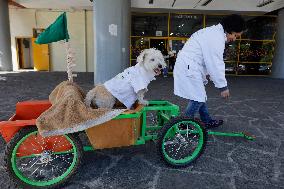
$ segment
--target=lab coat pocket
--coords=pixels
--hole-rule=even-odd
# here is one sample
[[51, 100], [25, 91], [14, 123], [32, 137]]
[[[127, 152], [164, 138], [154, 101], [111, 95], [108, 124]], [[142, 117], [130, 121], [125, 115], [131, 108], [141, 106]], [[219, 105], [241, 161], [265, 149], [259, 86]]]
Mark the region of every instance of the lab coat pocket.
[[197, 69], [196, 65], [192, 64], [188, 64], [185, 66], [188, 66], [184, 69], [186, 69], [186, 77], [190, 77], [195, 78], [195, 77], [198, 73], [198, 69]]

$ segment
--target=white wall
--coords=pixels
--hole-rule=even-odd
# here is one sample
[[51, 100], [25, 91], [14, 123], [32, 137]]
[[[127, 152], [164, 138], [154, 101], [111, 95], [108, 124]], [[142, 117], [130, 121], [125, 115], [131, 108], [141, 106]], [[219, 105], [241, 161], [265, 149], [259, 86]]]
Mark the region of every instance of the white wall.
[[23, 37], [21, 38], [28, 37], [32, 37], [32, 28], [34, 28], [36, 24], [35, 23], [35, 10], [29, 9], [9, 9], [10, 28], [11, 36], [11, 42], [12, 56], [13, 70], [17, 70], [19, 66], [18, 64], [17, 57], [16, 46], [16, 42], [15, 38], [18, 37]]
[[[71, 45], [74, 50], [76, 59], [76, 66], [73, 71], [85, 72], [86, 71], [93, 71], [93, 52], [93, 43], [92, 22], [93, 18], [92, 15], [92, 11], [75, 11], [73, 12], [67, 12], [68, 31], [69, 31]], [[64, 12], [44, 10], [26, 9], [9, 9], [10, 13], [10, 23], [12, 44], [13, 68], [15, 70], [19, 69], [18, 68], [15, 37], [32, 37], [33, 28], [47, 28], [50, 24], [54, 22], [59, 15]], [[66, 53], [64, 44], [60, 42], [50, 44], [50, 65], [51, 71], [66, 71]]]

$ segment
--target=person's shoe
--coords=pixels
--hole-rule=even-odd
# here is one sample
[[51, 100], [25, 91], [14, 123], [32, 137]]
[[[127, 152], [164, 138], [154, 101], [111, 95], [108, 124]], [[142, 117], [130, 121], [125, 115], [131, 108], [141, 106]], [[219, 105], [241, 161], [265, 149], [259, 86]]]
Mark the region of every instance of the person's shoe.
[[213, 120], [209, 121], [209, 122], [205, 124], [205, 127], [208, 129], [217, 127], [223, 124], [223, 120]]
[[202, 122], [202, 120], [198, 118], [195, 118], [194, 121], [195, 121], [199, 124], [203, 126], [205, 126], [204, 122]]

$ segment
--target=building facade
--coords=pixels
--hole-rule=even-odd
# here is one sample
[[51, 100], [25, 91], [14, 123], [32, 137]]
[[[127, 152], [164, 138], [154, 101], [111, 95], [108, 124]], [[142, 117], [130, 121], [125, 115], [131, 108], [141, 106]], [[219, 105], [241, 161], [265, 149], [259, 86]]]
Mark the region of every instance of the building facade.
[[[172, 71], [175, 57], [178, 52], [183, 46], [186, 41], [190, 40], [190, 36], [199, 29], [217, 24], [221, 21], [225, 14], [208, 14], [180, 13], [174, 12], [176, 13], [132, 13], [131, 44], [131, 65], [135, 65], [136, 58], [143, 49], [152, 47], [160, 49], [165, 55], [169, 55], [168, 63], [169, 65], [169, 71]], [[226, 64], [226, 73], [234, 75], [269, 75], [271, 71], [272, 62], [274, 54], [276, 29], [277, 29], [277, 16], [271, 15], [242, 15], [246, 21], [247, 29], [240, 38], [233, 43], [226, 44], [224, 55], [224, 60]]]
[[[181, 4], [174, 9], [165, 9], [159, 5], [154, 3], [155, 11], [138, 8], [132, 8], [141, 4], [141, 1], [131, 1], [131, 6], [129, 0], [120, 0], [122, 10], [131, 12], [129, 20], [125, 17], [118, 21], [122, 23], [131, 23], [124, 26], [129, 26], [129, 38], [117, 36], [117, 40], [125, 42], [130, 40], [129, 46], [126, 49], [125, 45], [118, 51], [117, 55], [121, 56], [121, 53], [129, 52], [130, 56], [122, 56], [130, 58], [126, 65], [135, 65], [138, 54], [145, 48], [159, 48], [166, 57], [170, 73], [173, 69], [176, 55], [193, 33], [199, 29], [219, 23], [223, 17], [235, 11], [220, 11], [216, 10], [212, 11], [192, 11], [179, 9]], [[66, 71], [66, 65], [65, 61], [66, 55], [64, 43], [53, 43], [42, 49], [40, 54], [34, 49], [38, 49], [33, 42], [40, 32], [44, 31], [63, 11], [52, 9], [36, 9], [30, 8], [26, 9], [9, 7], [9, 11], [12, 57], [12, 64], [13, 70], [30, 69], [52, 71]], [[272, 64], [277, 45], [276, 40], [278, 17], [274, 15], [252, 14], [242, 12], [248, 27], [247, 31], [236, 42], [226, 45], [224, 56], [224, 60], [226, 64], [226, 74], [235, 75], [271, 75]], [[94, 15], [95, 7], [94, 10], [78, 9], [67, 9], [68, 28], [70, 36], [70, 40], [75, 53], [77, 67], [73, 70], [80, 72], [92, 72], [96, 73], [96, 60], [99, 59], [100, 54], [96, 55], [96, 41], [100, 41], [96, 32], [96, 20], [100, 15]], [[41, 59], [41, 64], [46, 66], [41, 67], [37, 65], [36, 57], [46, 57], [45, 64]], [[125, 64], [126, 60], [120, 57], [118, 64]], [[107, 21], [112, 16], [104, 15]], [[107, 1], [102, 1], [102, 5], [107, 4]], [[277, 56], [277, 60], [281, 59], [282, 56]], [[109, 46], [112, 47], [111, 41], [109, 41]], [[147, 6], [151, 8], [150, 1]], [[282, 38], [278, 36], [280, 43]], [[123, 68], [118, 66], [117, 70]], [[102, 48], [107, 48], [107, 44]], [[187, 1], [186, 5], [191, 4]]]

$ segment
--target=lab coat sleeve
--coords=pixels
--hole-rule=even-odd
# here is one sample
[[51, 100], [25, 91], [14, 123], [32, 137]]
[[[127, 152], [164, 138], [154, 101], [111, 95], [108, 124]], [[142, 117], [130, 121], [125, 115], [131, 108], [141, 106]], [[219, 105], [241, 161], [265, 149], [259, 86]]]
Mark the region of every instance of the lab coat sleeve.
[[225, 77], [225, 64], [223, 60], [223, 56], [225, 45], [225, 41], [215, 36], [211, 36], [210, 39], [203, 40], [201, 43], [202, 53], [203, 51], [203, 56], [206, 68], [207, 71], [210, 76], [210, 80], [212, 80], [216, 88], [220, 88], [227, 87], [227, 81]]

